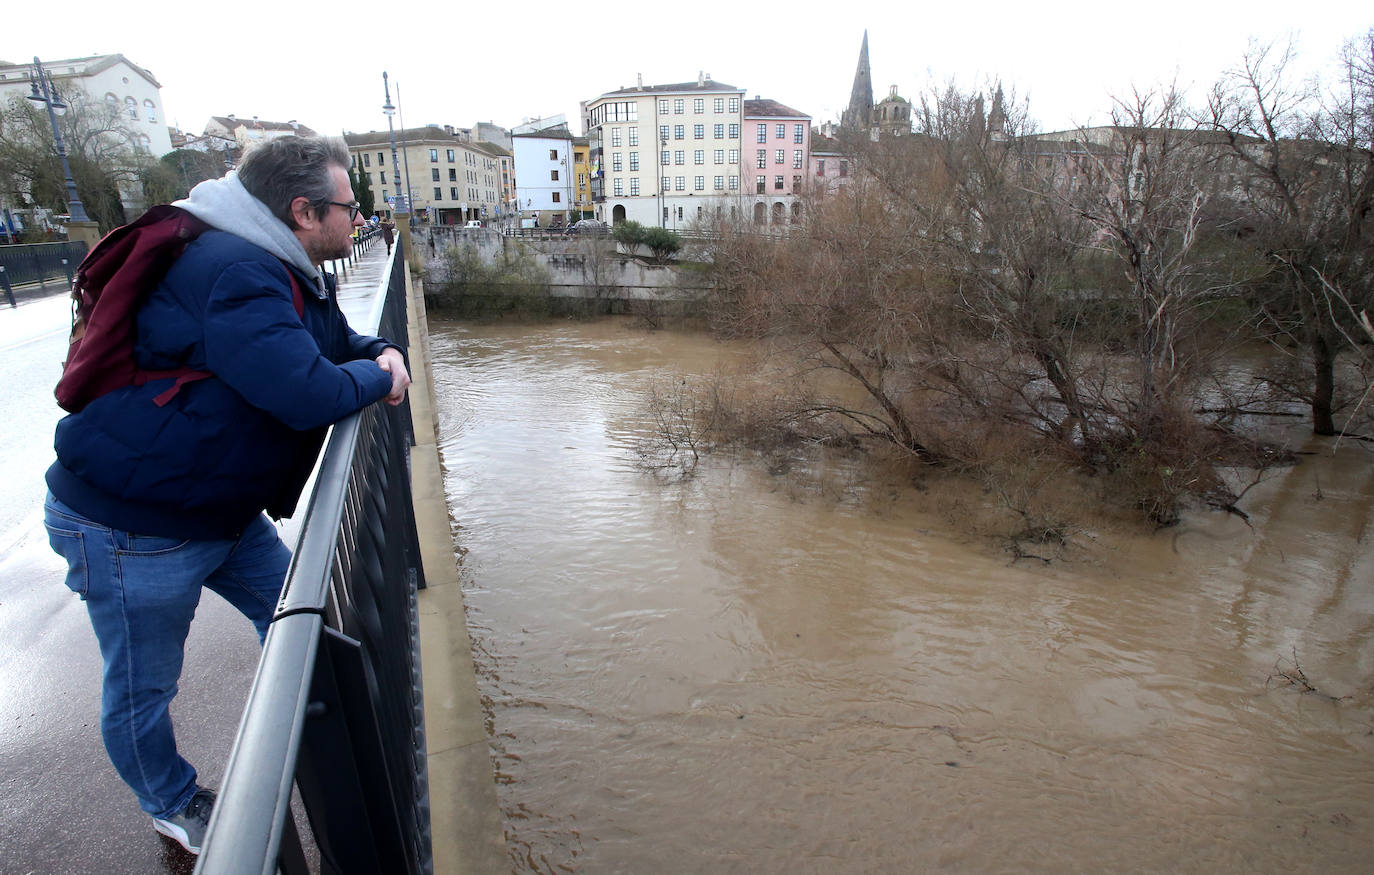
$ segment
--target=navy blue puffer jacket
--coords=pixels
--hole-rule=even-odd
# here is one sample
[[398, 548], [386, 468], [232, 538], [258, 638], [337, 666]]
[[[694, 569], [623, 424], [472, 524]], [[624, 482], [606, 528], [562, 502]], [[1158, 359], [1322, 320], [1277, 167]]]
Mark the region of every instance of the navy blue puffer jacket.
[[187, 366], [216, 376], [184, 385], [166, 406], [158, 407], [152, 399], [172, 385], [170, 378], [115, 390], [58, 422], [55, 441], [57, 460], [47, 472], [48, 486], [57, 498], [97, 523], [152, 536], [198, 538], [233, 538], [264, 509], [275, 518], [291, 515], [319, 450], [327, 426], [387, 395], [392, 379], [373, 361], [389, 344], [383, 339], [358, 335], [349, 328], [335, 300], [331, 276], [325, 293], [298, 275], [304, 298], [304, 317], [297, 317], [286, 265], [268, 252], [232, 234], [211, 230], [192, 242], [139, 312], [136, 355], [140, 368], [153, 371]]

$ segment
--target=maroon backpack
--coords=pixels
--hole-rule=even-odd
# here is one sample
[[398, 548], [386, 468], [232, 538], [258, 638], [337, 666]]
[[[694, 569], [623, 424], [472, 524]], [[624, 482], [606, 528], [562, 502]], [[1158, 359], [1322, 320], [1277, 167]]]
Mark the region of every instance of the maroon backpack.
[[[149, 371], [138, 368], [134, 354], [137, 311], [190, 242], [212, 226], [179, 208], [162, 204], [149, 209], [142, 217], [107, 234], [86, 256], [78, 267], [72, 290], [73, 319], [68, 356], [54, 393], [60, 406], [70, 412], [79, 412], [91, 401], [115, 389], [159, 379], [176, 377], [175, 385], [153, 399], [160, 407], [168, 403], [186, 383], [214, 376], [209, 372], [186, 368]], [[288, 268], [296, 313], [303, 316], [304, 300], [294, 275]]]

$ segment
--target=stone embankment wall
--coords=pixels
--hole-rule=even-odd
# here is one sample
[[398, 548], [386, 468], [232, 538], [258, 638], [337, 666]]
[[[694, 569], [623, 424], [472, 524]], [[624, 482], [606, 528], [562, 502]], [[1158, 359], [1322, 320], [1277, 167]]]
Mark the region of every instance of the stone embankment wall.
[[[649, 264], [647, 250], [628, 252], [607, 237], [550, 236], [512, 239], [487, 230], [436, 235], [432, 248], [424, 235], [417, 235], [417, 245], [427, 256], [427, 273], [434, 279], [426, 284], [426, 300], [438, 309], [472, 311], [483, 309], [471, 299], [518, 299], [535, 304], [534, 309], [591, 314], [606, 313], [643, 312], [646, 307], [665, 315], [693, 315], [698, 313], [706, 292], [706, 283], [695, 270], [675, 265]], [[473, 245], [488, 264], [497, 261], [503, 250], [523, 246], [534, 261], [547, 269], [550, 278], [547, 295], [535, 301], [499, 289], [442, 291], [442, 255], [446, 246]]]

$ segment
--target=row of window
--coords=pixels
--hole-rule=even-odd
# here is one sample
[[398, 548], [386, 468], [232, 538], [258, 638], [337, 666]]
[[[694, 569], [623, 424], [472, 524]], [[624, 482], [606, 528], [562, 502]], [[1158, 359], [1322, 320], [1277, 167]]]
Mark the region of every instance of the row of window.
[[[767, 176], [761, 176], [756, 179], [756, 193], [762, 194], [767, 192]], [[785, 177], [777, 174], [774, 178], [774, 183], [773, 187], [775, 191], [785, 191]], [[802, 178], [799, 174], [792, 177], [792, 192], [798, 195], [801, 191], [801, 186]]]
[[[479, 182], [477, 171], [465, 171], [465, 178], [467, 182], [475, 184]], [[449, 167], [448, 174], [448, 182], [458, 182], [456, 169]], [[432, 181], [437, 182], [441, 180], [439, 168], [432, 168]], [[488, 176], [488, 184], [492, 184], [491, 176]]]
[[[681, 140], [686, 139], [686, 130], [685, 125], [661, 125], [659, 129], [660, 141], [665, 142], [670, 139]], [[713, 126], [712, 134], [714, 139], [726, 139], [727, 125], [723, 123], [718, 123]], [[705, 124], [694, 124], [692, 139], [700, 140], [705, 139]], [[730, 139], [737, 139], [739, 135], [739, 123], [729, 123], [728, 128], [728, 135]], [[618, 129], [612, 129], [611, 147], [620, 146]], [[631, 129], [631, 138], [630, 145], [637, 145], [637, 129]]]
[[[480, 202], [482, 199], [480, 196], [480, 189], [469, 187], [467, 190], [466, 201]], [[454, 186], [449, 188], [450, 200], [457, 201], [463, 200], [460, 196], [458, 187]], [[433, 189], [433, 200], [438, 201], [444, 200], [442, 187], [435, 186]], [[495, 200], [493, 193], [489, 191], [489, 200]]]
[[[678, 150], [674, 151], [664, 150], [661, 153], [661, 164], [666, 166], [672, 164], [681, 165], [686, 164], [686, 150]], [[713, 153], [713, 164], [726, 164], [727, 150], [717, 148]], [[701, 165], [705, 164], [705, 150], [694, 150], [692, 164]], [[731, 149], [728, 153], [728, 164], [739, 164], [739, 150]], [[631, 170], [636, 169], [638, 153], [631, 153]], [[618, 153], [613, 153], [613, 170], [618, 170]]]
[[[792, 143], [801, 144], [805, 143], [805, 123], [794, 123]], [[768, 123], [757, 123], [756, 128], [756, 143], [768, 143]], [[787, 139], [787, 123], [776, 123], [775, 128], [775, 139], [782, 140]]]
[[[718, 175], [713, 177], [713, 191], [737, 191], [739, 187], [739, 175]], [[662, 178], [663, 191], [687, 191], [687, 177], [682, 176]], [[612, 196], [625, 196], [625, 187], [621, 178], [615, 178], [612, 183]], [[694, 176], [692, 180], [692, 191], [707, 191], [705, 176]], [[632, 177], [629, 181], [629, 196], [636, 196], [640, 195], [640, 180]]]
[[[762, 169], [767, 167], [767, 150], [763, 149], [756, 150], [756, 168]], [[803, 154], [803, 150], [793, 150], [792, 168], [802, 168], [804, 165]], [[774, 163], [779, 165], [786, 164], [786, 150], [782, 149], [775, 150]]]
[[[137, 101], [130, 96], [125, 98], [123, 102], [128, 118], [135, 121], [139, 120], [139, 109]], [[146, 115], [146, 122], [157, 122], [157, 112], [155, 103], [150, 99], [144, 99], [143, 108]], [[105, 101], [118, 111], [119, 99], [114, 93], [106, 93]]]
[[[659, 115], [667, 115], [670, 111], [670, 104], [672, 114], [684, 114], [686, 106], [684, 98], [669, 99], [665, 98], [659, 98]], [[727, 98], [717, 97], [713, 99], [713, 112], [717, 114], [726, 112]], [[699, 115], [705, 113], [705, 98], [694, 98], [692, 102], [692, 112]], [[728, 112], [737, 114], [740, 110], [740, 98], [731, 96], [728, 100]]]

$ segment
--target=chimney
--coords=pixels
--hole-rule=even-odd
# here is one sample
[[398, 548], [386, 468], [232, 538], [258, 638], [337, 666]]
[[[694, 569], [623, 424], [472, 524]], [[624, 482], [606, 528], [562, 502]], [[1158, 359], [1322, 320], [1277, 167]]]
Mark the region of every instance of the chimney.
[[293, 130], [298, 130], [299, 126], [298, 121], [294, 119], [290, 119], [287, 123]]
[[700, 87], [704, 86], [705, 82], [705, 76], [704, 71], [699, 71], [698, 86]]
[[641, 91], [643, 88], [643, 80], [642, 73], [637, 73], [637, 86]]
[[233, 121], [237, 121], [235, 113], [231, 113], [226, 116], [229, 120]]

